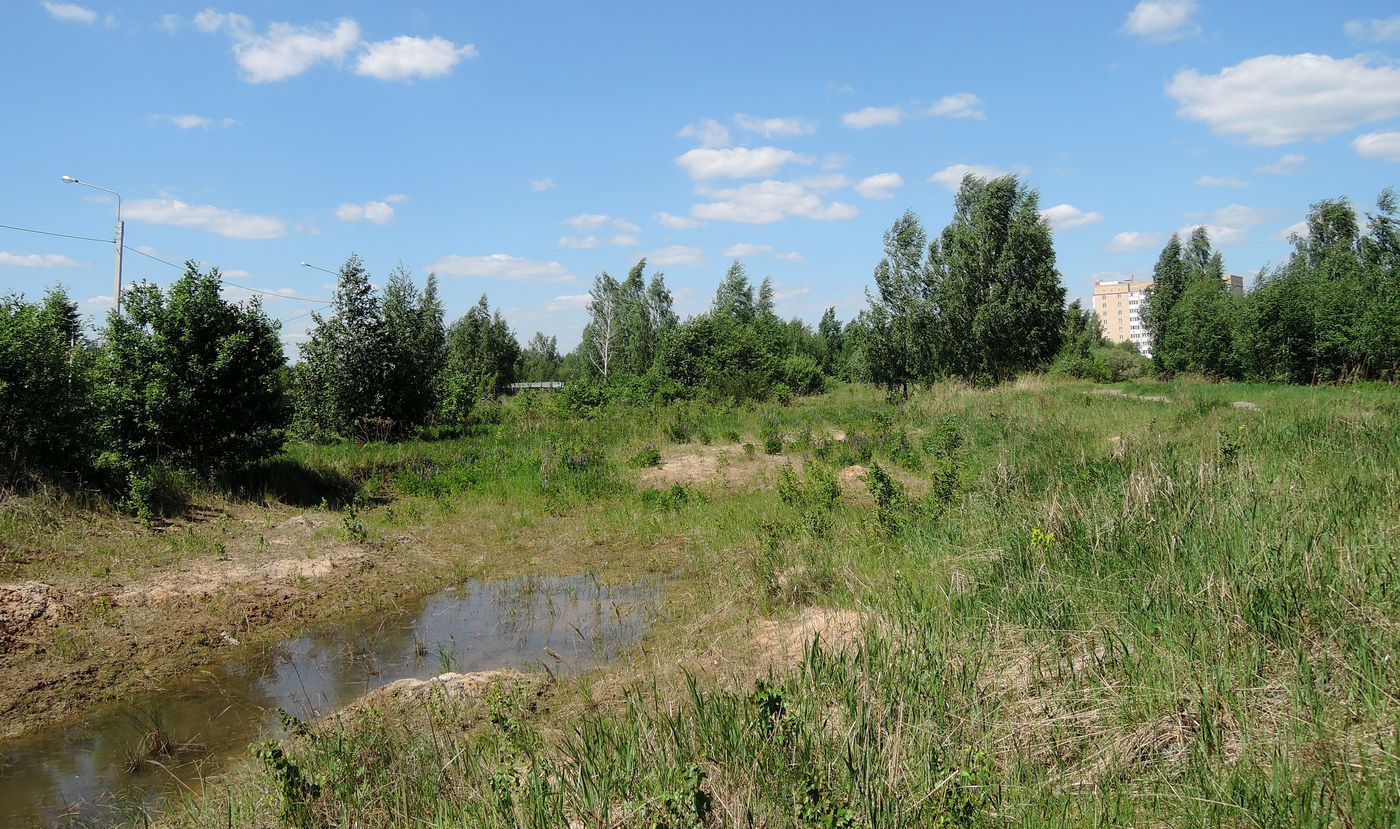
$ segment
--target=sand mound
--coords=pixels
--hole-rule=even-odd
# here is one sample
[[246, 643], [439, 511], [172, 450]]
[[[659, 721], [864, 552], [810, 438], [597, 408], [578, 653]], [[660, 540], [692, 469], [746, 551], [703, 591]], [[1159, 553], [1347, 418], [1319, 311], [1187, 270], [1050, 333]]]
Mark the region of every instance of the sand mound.
[[488, 688], [499, 685], [522, 686], [532, 682], [531, 678], [514, 670], [500, 669], [469, 673], [447, 673], [425, 680], [411, 678], [398, 680], [368, 693], [352, 704], [349, 708], [371, 707], [402, 706], [421, 703], [431, 699], [463, 700], [477, 698], [483, 695]]
[[800, 662], [807, 646], [816, 639], [825, 650], [843, 650], [859, 643], [864, 617], [860, 613], [847, 609], [831, 609], [807, 607], [795, 619], [781, 620], [758, 620], [754, 623], [752, 639], [763, 663], [773, 666], [787, 666]]

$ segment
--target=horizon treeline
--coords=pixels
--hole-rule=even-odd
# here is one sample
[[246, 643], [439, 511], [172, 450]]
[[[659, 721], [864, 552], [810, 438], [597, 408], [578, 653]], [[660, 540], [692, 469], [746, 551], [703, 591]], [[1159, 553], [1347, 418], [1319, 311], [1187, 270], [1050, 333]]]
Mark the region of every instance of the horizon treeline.
[[681, 320], [663, 276], [640, 259], [621, 280], [598, 273], [589, 294], [588, 321], [578, 347], [561, 356], [555, 338], [538, 331], [524, 345], [485, 296], [449, 324], [433, 274], [420, 287], [401, 265], [378, 291], [359, 257], [352, 254], [340, 269], [329, 313], [317, 314], [295, 364], [287, 364], [274, 322], [256, 299], [237, 304], [222, 297], [220, 273], [187, 263], [185, 273], [164, 291], [148, 282], [130, 287], [122, 313], [109, 313], [96, 339], [85, 334], [75, 303], [58, 287], [35, 303], [11, 294], [0, 306], [0, 485], [42, 479], [93, 484], [123, 498], [133, 511], [148, 510], [157, 478], [172, 470], [211, 479], [255, 465], [280, 451], [288, 437], [314, 441], [404, 439], [425, 429], [491, 421], [495, 408], [481, 409], [517, 381], [567, 380], [550, 404], [568, 416], [608, 403], [650, 405], [684, 397], [731, 405], [818, 393], [832, 380], [880, 384], [894, 397], [946, 377], [989, 386], [1040, 369], [1108, 382], [1156, 372], [1301, 383], [1361, 379], [1394, 380], [1400, 363], [1400, 234], [1395, 193], [1385, 190], [1364, 228], [1345, 198], [1316, 203], [1293, 255], [1241, 298], [1228, 292], [1219, 278], [1225, 265], [1203, 229], [1166, 244], [1143, 316], [1157, 344], [1150, 364], [1129, 345], [1108, 346], [1094, 314], [1075, 301], [1067, 309], [1049, 224], [1039, 213], [1037, 192], [1012, 176], [986, 180], [968, 176], [956, 195], [953, 219], [931, 240], [912, 210], [888, 229], [865, 309], [844, 325], [829, 307], [816, 326], [778, 316], [772, 280], [753, 281], [737, 259], [720, 280], [708, 310]]

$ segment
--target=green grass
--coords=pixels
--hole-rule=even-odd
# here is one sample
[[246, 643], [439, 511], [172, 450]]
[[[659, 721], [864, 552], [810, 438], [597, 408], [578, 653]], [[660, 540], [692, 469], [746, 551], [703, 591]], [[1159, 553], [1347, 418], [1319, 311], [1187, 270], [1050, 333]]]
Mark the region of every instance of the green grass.
[[[284, 741], [275, 763], [249, 764], [167, 816], [178, 825], [831, 827], [1128, 826], [1386, 826], [1400, 821], [1400, 434], [1400, 392], [1385, 386], [1322, 388], [1134, 381], [1110, 397], [1091, 384], [1033, 379], [986, 392], [942, 385], [895, 406], [871, 389], [848, 387], [786, 407], [714, 410], [680, 404], [649, 411], [601, 411], [583, 421], [505, 407], [500, 424], [459, 439], [364, 447], [296, 447], [298, 465], [352, 481], [380, 502], [362, 513], [367, 532], [477, 509], [571, 516], [600, 544], [681, 546], [663, 619], [632, 661], [596, 675], [405, 712], [359, 712]], [[761, 444], [776, 435], [805, 468], [759, 478], [750, 488], [691, 484], [650, 494], [637, 491], [632, 459], [654, 446], [667, 458], [700, 433]], [[847, 650], [812, 645], [799, 663], [763, 670], [747, 634], [753, 617], [788, 618], [809, 605], [854, 609], [865, 631]], [[875, 493], [832, 490], [839, 469], [856, 461], [880, 466]], [[721, 653], [731, 669], [698, 673]]]

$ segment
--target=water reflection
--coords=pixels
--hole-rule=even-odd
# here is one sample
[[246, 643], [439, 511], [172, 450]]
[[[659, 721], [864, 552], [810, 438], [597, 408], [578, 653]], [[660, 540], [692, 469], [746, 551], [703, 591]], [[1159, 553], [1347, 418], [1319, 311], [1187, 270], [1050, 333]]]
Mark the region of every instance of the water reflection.
[[448, 671], [467, 672], [502, 667], [548, 667], [556, 673], [597, 665], [639, 638], [655, 588], [641, 585], [606, 586], [586, 577], [517, 579], [492, 583], [474, 582], [442, 592], [403, 611], [360, 617], [286, 641], [255, 657], [200, 672], [143, 699], [101, 709], [80, 723], [0, 746], [0, 826], [42, 826], [81, 821], [84, 825], [119, 822], [177, 788], [199, 789], [202, 780], [263, 735], [277, 731], [278, 708], [305, 719], [324, 715], [372, 689], [404, 677], [427, 678]]

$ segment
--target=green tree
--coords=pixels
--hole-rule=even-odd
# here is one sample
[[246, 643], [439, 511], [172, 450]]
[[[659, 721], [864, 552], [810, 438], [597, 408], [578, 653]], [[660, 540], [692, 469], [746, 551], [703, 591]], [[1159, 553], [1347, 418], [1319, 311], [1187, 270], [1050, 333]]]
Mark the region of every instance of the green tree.
[[309, 338], [300, 348], [301, 360], [295, 371], [296, 420], [299, 432], [316, 439], [378, 436], [391, 414], [386, 376], [390, 369], [391, 347], [381, 305], [360, 258], [353, 253], [340, 268], [330, 318], [313, 314], [314, 327]]
[[842, 325], [836, 314], [835, 306], [826, 309], [818, 324], [817, 335], [820, 342], [819, 363], [824, 374], [830, 376], [837, 375], [837, 367], [843, 357], [845, 339]]
[[449, 327], [448, 335], [448, 357], [443, 408], [445, 418], [461, 421], [469, 415], [478, 399], [497, 395], [516, 379], [521, 356], [518, 341], [499, 311], [492, 313], [486, 296], [482, 295], [477, 303]]
[[561, 358], [558, 352], [556, 337], [537, 332], [526, 345], [522, 354], [520, 381], [529, 382], [553, 381], [559, 379], [561, 362]]
[[430, 273], [424, 292], [419, 294], [407, 269], [401, 265], [391, 273], [382, 302], [387, 356], [384, 375], [384, 415], [395, 422], [399, 433], [426, 424], [438, 411], [446, 362], [446, 333], [441, 302], [438, 298], [436, 277]]
[[729, 319], [744, 324], [752, 323], [756, 315], [756, 303], [753, 288], [742, 263], [736, 259], [731, 265], [716, 292], [713, 302], [713, 312], [715, 316]]
[[165, 293], [151, 283], [137, 283], [125, 294], [122, 314], [109, 314], [104, 331], [105, 346], [98, 362], [93, 386], [100, 414], [99, 430], [104, 451], [102, 466], [139, 475], [157, 466], [189, 469], [204, 473], [240, 467], [268, 457], [280, 450], [291, 415], [286, 392], [285, 358], [278, 335], [279, 325], [265, 315], [256, 299], [240, 305], [225, 301], [220, 294], [221, 282], [217, 268], [203, 274], [189, 261], [183, 274]]
[[910, 381], [920, 378], [931, 379], [931, 361], [934, 332], [929, 324], [929, 309], [926, 301], [929, 274], [925, 261], [927, 237], [914, 211], [905, 212], [884, 235], [885, 256], [875, 269], [874, 276], [878, 294], [868, 297], [873, 309], [870, 317], [869, 362], [874, 380], [892, 391], [897, 389], [907, 398]]
[[1057, 267], [1049, 223], [1039, 215], [1038, 194], [1010, 176], [987, 180], [966, 176], [955, 199], [954, 218], [929, 250], [927, 287], [934, 303], [929, 323], [938, 346], [936, 369], [976, 382], [985, 379], [1001, 382], [1020, 372], [1046, 366], [1059, 349], [1064, 313], [1065, 292]]
[[17, 296], [0, 297], [0, 422], [6, 425], [0, 432], [0, 480], [13, 480], [30, 472], [71, 473], [84, 471], [90, 460], [91, 417], [89, 371], [94, 353], [82, 332], [76, 306], [61, 288], [54, 287], [37, 305]]

